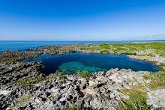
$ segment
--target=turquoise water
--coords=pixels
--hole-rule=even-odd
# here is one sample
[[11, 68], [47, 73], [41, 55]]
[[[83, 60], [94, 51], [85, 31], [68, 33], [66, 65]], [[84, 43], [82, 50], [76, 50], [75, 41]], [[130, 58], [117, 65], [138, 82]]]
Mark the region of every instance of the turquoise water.
[[[41, 55], [40, 57], [26, 60], [27, 61], [43, 61], [41, 62], [45, 65], [45, 69], [43, 69], [43, 72], [46, 74], [58, 71], [62, 71], [69, 74], [73, 73], [79, 70], [79, 71], [83, 71], [86, 70], [90, 72], [105, 71], [109, 70], [111, 68], [127, 69], [131, 69], [135, 71], [140, 71], [138, 70], [147, 71], [151, 71], [156, 72], [154, 71], [159, 71], [159, 67], [156, 66], [150, 63], [136, 60], [131, 59], [124, 55], [113, 55], [109, 54], [109, 55], [96, 54], [92, 54], [72, 53], [67, 53], [69, 54], [61, 55]], [[152, 42], [150, 41], [0, 41], [0, 53], [5, 50], [17, 50], [26, 51], [27, 47], [28, 48], [43, 46], [60, 45], [67, 44], [85, 44], [108, 43], [122, 43], [141, 42]], [[158, 41], [151, 41], [154, 42], [160, 42]]]
[[41, 61], [45, 67], [43, 70], [43, 73], [47, 74], [56, 72], [57, 71], [61, 71], [66, 73], [67, 74], [72, 74], [78, 71], [83, 71], [85, 70], [91, 72], [106, 71], [112, 68], [127, 69], [131, 69], [135, 71], [150, 71], [155, 72], [160, 70], [161, 69], [157, 66], [147, 62], [138, 60], [134, 60], [130, 58], [129, 58], [125, 55], [115, 55], [109, 54], [105, 55], [101, 54], [94, 54], [76, 53], [66, 53], [68, 54], [60, 55], [62, 54], [48, 55], [45, 54], [40, 56], [39, 57], [25, 60], [26, 62], [33, 61]]
[[[0, 41], [0, 52], [1, 52], [5, 50], [19, 50], [24, 51], [28, 48], [43, 46], [59, 45], [68, 44], [85, 44], [89, 43], [93, 44], [100, 43], [124, 43], [139, 42], [152, 42], [150, 41]], [[154, 42], [159, 42], [157, 41], [151, 41]]]

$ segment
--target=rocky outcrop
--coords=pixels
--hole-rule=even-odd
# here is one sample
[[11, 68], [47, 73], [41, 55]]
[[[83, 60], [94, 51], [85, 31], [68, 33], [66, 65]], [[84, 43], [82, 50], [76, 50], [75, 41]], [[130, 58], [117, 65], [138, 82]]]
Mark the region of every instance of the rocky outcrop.
[[165, 65], [164, 67], [165, 63], [165, 57], [164, 57], [157, 55], [153, 56], [155, 57], [151, 56], [144, 56], [132, 55], [128, 55], [128, 57], [135, 59], [146, 61], [152, 62], [157, 65], [161, 67], [162, 67], [163, 70], [165, 70]]
[[[64, 54], [70, 52], [76, 52], [91, 53], [100, 53], [100, 51], [93, 50], [87, 49], [91, 46], [92, 48], [92, 45], [88, 44], [89, 45], [83, 44], [75, 45], [73, 44], [69, 44], [71, 45], [67, 45], [55, 46], [47, 46], [34, 48], [30, 48], [27, 50], [40, 50], [44, 52], [46, 54]], [[95, 47], [97, 46], [99, 45], [95, 45]]]
[[30, 98], [29, 100], [24, 102], [21, 106], [17, 103], [13, 106], [9, 107], [12, 109], [20, 109], [22, 108], [31, 110], [30, 109], [31, 107], [35, 109], [53, 110], [56, 109], [65, 109], [69, 107], [75, 107], [91, 109], [109, 109], [113, 110], [117, 109], [118, 106], [121, 101], [122, 98], [126, 99], [129, 97], [118, 91], [124, 89], [128, 89], [132, 86], [137, 85], [140, 83], [144, 84], [143, 75], [148, 74], [150, 73], [148, 72], [144, 72], [142, 71], [136, 72], [129, 70], [124, 70], [112, 69], [106, 72], [107, 73], [101, 72], [97, 73], [88, 78], [82, 78], [75, 75], [66, 75], [62, 77], [46, 78], [48, 79], [34, 86], [39, 88], [37, 89], [30, 94]]
[[18, 63], [2, 64], [1, 62], [0, 67], [0, 109], [4, 109], [6, 108], [13, 103], [15, 103], [15, 100], [20, 97], [24, 94], [26, 94], [26, 90], [20, 86], [16, 85], [15, 82], [20, 79], [23, 79], [29, 77], [35, 77], [41, 75], [40, 71], [42, 68], [43, 67], [41, 63], [37, 62], [30, 62], [26, 63], [22, 62], [16, 62]]
[[24, 60], [24, 59], [36, 57], [44, 53], [42, 52], [28, 52], [14, 51], [7, 51], [9, 50], [5, 51], [1, 54], [0, 55], [0, 62], [5, 63], [3, 62], [8, 63], [10, 63]]
[[148, 93], [148, 104], [153, 106], [153, 108], [157, 109], [155, 108], [160, 108], [161, 109], [162, 107], [162, 110], [165, 106], [165, 89], [155, 89], [157, 90], [153, 90], [149, 92]]
[[75, 74], [73, 75], [59, 75], [51, 74], [47, 76], [42, 76], [46, 78], [45, 79], [30, 86], [25, 87], [20, 84], [13, 83], [20, 79], [35, 77], [42, 75], [43, 74], [39, 72], [42, 68], [42, 64], [37, 62], [22, 63], [16, 62], [18, 63], [6, 64], [1, 64], [0, 67], [1, 83], [0, 81], [1, 86], [0, 91], [0, 109], [10, 109], [15, 110], [20, 109], [33, 110], [31, 109], [43, 110], [66, 109], [70, 107], [74, 107], [90, 109], [103, 109], [114, 110], [118, 109], [119, 104], [121, 104], [123, 99], [129, 99], [128, 95], [120, 91], [130, 89], [133, 87], [138, 87], [139, 84], [143, 86], [147, 93], [148, 101], [147, 99], [148, 104], [155, 108], [163, 107], [164, 101], [164, 89], [151, 90], [147, 85], [148, 85], [150, 81], [144, 79], [144, 76], [152, 73], [150, 73], [145, 71], [141, 71], [135, 72], [129, 69], [128, 70], [122, 69], [123, 70], [115, 69], [111, 69], [106, 72], [98, 72], [94, 74], [89, 77], [82, 77]]
[[26, 63], [22, 62], [23, 63], [16, 62], [18, 63], [5, 64], [0, 64], [0, 89], [5, 89], [7, 90], [11, 88], [10, 85], [11, 84], [15, 81], [19, 79], [22, 79], [26, 77], [30, 77], [40, 75], [40, 72], [39, 72], [42, 68], [43, 67], [41, 63], [37, 62], [30, 62]]

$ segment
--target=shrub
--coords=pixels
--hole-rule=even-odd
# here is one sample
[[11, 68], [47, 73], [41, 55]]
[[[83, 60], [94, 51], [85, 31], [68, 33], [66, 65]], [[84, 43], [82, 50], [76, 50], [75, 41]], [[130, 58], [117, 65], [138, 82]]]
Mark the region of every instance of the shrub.
[[77, 71], [76, 75], [80, 77], [90, 77], [92, 74], [85, 70], [86, 71], [79, 72], [81, 71]]
[[145, 90], [143, 86], [139, 85], [138, 86], [134, 86], [130, 89], [127, 89], [121, 90], [122, 93], [129, 96], [129, 99], [125, 100], [122, 100], [122, 103], [120, 103], [119, 110], [147, 110], [151, 109], [151, 106], [147, 105], [147, 95]]
[[110, 44], [100, 44], [100, 47], [104, 49], [109, 49]]
[[53, 74], [50, 74], [48, 77], [48, 79], [56, 78], [57, 77], [64, 78], [65, 76], [66, 75], [62, 72], [57, 72]]
[[165, 71], [161, 71], [159, 72], [158, 72], [152, 75], [153, 76], [152, 80], [150, 84], [151, 89], [154, 89], [162, 87], [165, 88]]
[[107, 50], [101, 50], [100, 53], [103, 54], [108, 54], [110, 52]]
[[149, 74], [147, 74], [142, 77], [146, 80], [151, 80], [153, 77], [153, 75]]
[[31, 77], [23, 79], [16, 80], [15, 83], [21, 85], [25, 87], [30, 86], [31, 86], [44, 80], [45, 80], [45, 77], [41, 76], [37, 76], [35, 77]]

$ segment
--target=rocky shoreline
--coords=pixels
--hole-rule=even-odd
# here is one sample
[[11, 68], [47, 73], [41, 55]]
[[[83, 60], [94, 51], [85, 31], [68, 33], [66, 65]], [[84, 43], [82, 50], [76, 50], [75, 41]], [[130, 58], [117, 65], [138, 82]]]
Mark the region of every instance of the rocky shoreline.
[[34, 48], [30, 48], [27, 50], [36, 50], [43, 51], [44, 54], [63, 54], [71, 52], [73, 53], [74, 52], [79, 52], [92, 54], [92, 53], [107, 54], [125, 54], [129, 57], [134, 59], [139, 60], [147, 61], [153, 63], [158, 66], [163, 70], [165, 70], [165, 57], [163, 56], [158, 55], [160, 54], [154, 53], [153, 54], [153, 56], [150, 56], [146, 54], [153, 52], [150, 50], [140, 51], [139, 51], [132, 53], [128, 53], [123, 50], [119, 51], [115, 53], [116, 49], [114, 52], [110, 47], [109, 51], [107, 48], [105, 53], [104, 52], [105, 50], [101, 48], [100, 50], [100, 45], [94, 44], [95, 45], [91, 44], [72, 45], [72, 44], [70, 45], [54, 46], [49, 46]]
[[[17, 110], [34, 110], [32, 109], [41, 110], [67, 109], [72, 107], [84, 109], [109, 110], [113, 110], [120, 109], [120, 107], [125, 107], [125, 103], [132, 98], [132, 93], [144, 94], [144, 103], [149, 109], [154, 108], [152, 109], [163, 107], [165, 107], [165, 95], [163, 94], [165, 90], [163, 87], [164, 85], [156, 89], [152, 89], [149, 84], [153, 81], [150, 78], [152, 73], [145, 71], [141, 71], [135, 72], [129, 69], [128, 70], [122, 69], [123, 70], [115, 69], [111, 69], [106, 72], [98, 72], [94, 74], [88, 76], [71, 75], [67, 75], [55, 73], [53, 74], [45, 75], [41, 72], [43, 65], [39, 62], [22, 62], [24, 59], [36, 57], [42, 54], [64, 54], [70, 52], [96, 53], [100, 53], [103, 51], [101, 50], [90, 49], [94, 46], [89, 44], [87, 45], [71, 45], [55, 46], [32, 48], [27, 50], [42, 50], [37, 52], [6, 51], [0, 54], [0, 109]], [[128, 55], [130, 58], [143, 60], [152, 62], [157, 65], [165, 69], [164, 62], [165, 64], [165, 57], [155, 54], [155, 56], [142, 56], [140, 53], [135, 55]], [[115, 53], [109, 49], [108, 53], [117, 54], [122, 54], [122, 51]], [[99, 45], [95, 45], [94, 49], [100, 46]], [[129, 92], [133, 90], [135, 92]]]
[[[75, 75], [70, 75], [54, 76], [54, 74], [50, 74], [49, 76], [42, 76], [47, 78], [46, 79], [29, 87], [25, 87], [16, 83], [12, 83], [16, 81], [14, 80], [19, 80], [19, 78], [36, 77], [43, 74], [38, 71], [43, 67], [40, 63], [36, 62], [32, 62], [28, 63], [21, 63], [11, 64], [10, 67], [4, 65], [0, 68], [1, 72], [1, 87], [0, 91], [5, 90], [9, 92], [6, 94], [1, 94], [0, 101], [0, 109], [9, 109], [14, 110], [18, 109], [22, 110], [23, 109], [30, 110], [32, 109], [43, 110], [66, 109], [70, 107], [76, 107], [90, 109], [110, 109], [114, 110], [118, 108], [119, 104], [124, 100], [122, 99], [127, 99], [130, 97], [120, 92], [120, 90], [129, 89], [134, 86], [139, 86], [139, 84], [143, 85], [145, 90], [147, 90], [148, 94], [150, 93], [149, 87], [145, 86], [147, 82], [143, 77], [143, 76], [151, 73], [143, 71], [135, 72], [129, 69], [127, 70], [124, 69], [120, 70], [116, 69], [112, 69], [106, 72], [100, 72], [96, 73], [89, 77], [82, 77]], [[151, 104], [152, 106], [152, 101], [148, 100]], [[158, 101], [164, 101], [163, 99]], [[10, 81], [7, 80], [9, 77]]]
[[0, 64], [0, 109], [5, 109], [9, 106], [15, 103], [15, 101], [21, 97], [22, 95], [27, 93], [26, 89], [22, 88], [21, 86], [16, 84], [16, 82], [17, 80], [26, 78], [31, 77], [41, 76], [40, 70], [42, 69], [42, 64], [38, 62], [30, 62], [26, 63], [20, 62], [16, 62], [18, 63], [4, 64]]
[[131, 55], [127, 55], [128, 57], [133, 59], [146, 61], [150, 62], [158, 66], [163, 70], [165, 70], [165, 66], [164, 65], [165, 61], [165, 57], [162, 57], [158, 55], [153, 56], [155, 57], [145, 56]]

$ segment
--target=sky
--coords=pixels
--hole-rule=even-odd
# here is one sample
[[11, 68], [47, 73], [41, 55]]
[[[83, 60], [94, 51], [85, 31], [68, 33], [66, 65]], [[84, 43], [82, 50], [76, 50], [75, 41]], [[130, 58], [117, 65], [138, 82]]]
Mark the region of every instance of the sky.
[[90, 40], [95, 41], [108, 41], [119, 40], [165, 40], [165, 0], [0, 0], [0, 40], [39, 40], [68, 41], [86, 41]]

